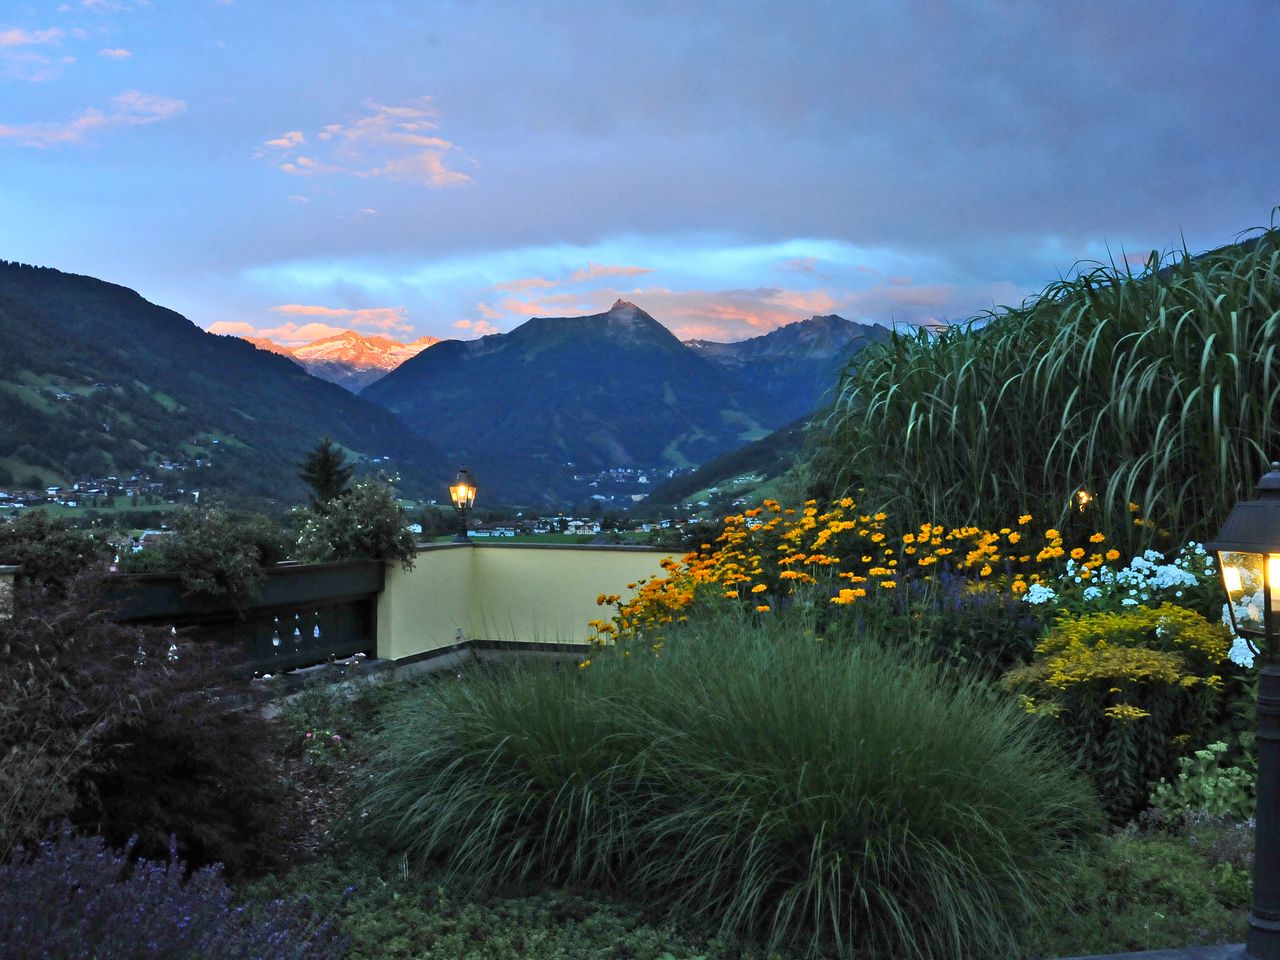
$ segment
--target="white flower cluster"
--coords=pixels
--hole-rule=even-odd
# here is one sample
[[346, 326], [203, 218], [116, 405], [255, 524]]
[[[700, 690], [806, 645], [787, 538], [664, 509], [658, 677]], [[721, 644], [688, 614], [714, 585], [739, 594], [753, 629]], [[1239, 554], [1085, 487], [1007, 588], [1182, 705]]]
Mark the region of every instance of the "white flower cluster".
[[[1160, 551], [1148, 550], [1131, 560], [1125, 568], [1116, 569], [1105, 565], [1096, 569], [1090, 578], [1081, 577], [1079, 564], [1074, 560], [1068, 560], [1061, 581], [1066, 586], [1084, 584], [1081, 597], [1087, 602], [1118, 598], [1121, 606], [1133, 606], [1151, 601], [1175, 601], [1182, 598], [1186, 590], [1213, 584], [1216, 574], [1214, 559], [1200, 543], [1190, 542], [1169, 562]], [[1023, 597], [1026, 602], [1038, 605], [1058, 600], [1058, 592], [1046, 586], [1034, 584]]]

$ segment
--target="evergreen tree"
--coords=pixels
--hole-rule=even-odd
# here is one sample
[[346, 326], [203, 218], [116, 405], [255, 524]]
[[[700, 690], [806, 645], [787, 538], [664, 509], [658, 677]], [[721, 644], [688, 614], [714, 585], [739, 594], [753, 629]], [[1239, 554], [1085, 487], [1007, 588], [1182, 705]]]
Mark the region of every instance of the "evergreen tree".
[[299, 476], [311, 488], [310, 505], [317, 513], [326, 513], [330, 502], [347, 492], [355, 466], [347, 463], [341, 449], [328, 437], [324, 437], [305, 457]]

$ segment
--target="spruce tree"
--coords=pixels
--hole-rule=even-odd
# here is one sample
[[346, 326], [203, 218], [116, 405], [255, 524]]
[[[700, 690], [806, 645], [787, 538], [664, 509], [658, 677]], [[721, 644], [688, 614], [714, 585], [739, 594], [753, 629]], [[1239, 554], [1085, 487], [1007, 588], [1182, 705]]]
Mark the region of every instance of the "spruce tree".
[[354, 472], [354, 464], [348, 464], [341, 450], [327, 435], [305, 456], [299, 476], [311, 489], [310, 505], [317, 513], [325, 513], [330, 502], [348, 491], [351, 478]]

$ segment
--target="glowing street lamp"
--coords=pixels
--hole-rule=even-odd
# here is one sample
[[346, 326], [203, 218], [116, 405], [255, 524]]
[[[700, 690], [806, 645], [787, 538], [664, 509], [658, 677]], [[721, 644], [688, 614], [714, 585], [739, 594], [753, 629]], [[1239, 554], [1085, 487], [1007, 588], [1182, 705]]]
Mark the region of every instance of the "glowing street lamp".
[[1215, 552], [1228, 602], [1227, 606], [1233, 629], [1262, 660], [1258, 691], [1257, 784], [1253, 897], [1244, 956], [1248, 960], [1280, 960], [1280, 655], [1280, 462], [1272, 462], [1270, 471], [1257, 482], [1256, 499], [1237, 503], [1209, 548]]
[[454, 542], [463, 543], [470, 542], [468, 535], [466, 517], [469, 510], [473, 507], [477, 490], [475, 479], [464, 466], [459, 472], [449, 488], [451, 500], [460, 517], [460, 526], [459, 533], [454, 537]]

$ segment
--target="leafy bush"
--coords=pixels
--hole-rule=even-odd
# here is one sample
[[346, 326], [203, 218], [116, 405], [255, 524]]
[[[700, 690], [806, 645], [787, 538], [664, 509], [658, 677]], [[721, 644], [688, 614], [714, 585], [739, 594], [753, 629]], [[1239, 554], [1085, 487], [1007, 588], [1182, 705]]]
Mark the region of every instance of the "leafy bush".
[[43, 837], [49, 822], [67, 815], [78, 803], [76, 785], [81, 778], [101, 771], [111, 758], [105, 744], [161, 697], [171, 675], [169, 634], [116, 623], [103, 613], [101, 572], [88, 571], [70, 580], [62, 590], [28, 584], [19, 586], [15, 617], [0, 622], [0, 764], [0, 862], [18, 844]]
[[676, 632], [657, 656], [627, 648], [602, 652], [575, 672], [541, 668], [425, 686], [391, 713], [377, 740], [375, 773], [357, 800], [360, 834], [413, 858], [440, 858], [453, 869], [492, 882], [536, 879], [624, 891], [664, 911], [718, 924], [721, 930], [813, 956], [992, 957], [1012, 950], [1054, 892], [1063, 850], [1093, 821], [1094, 800], [1032, 718], [976, 680], [953, 679], [868, 648], [819, 642], [787, 633], [785, 623], [763, 628], [723, 620]]
[[32, 854], [0, 866], [0, 955], [10, 960], [42, 960], [51, 956], [66, 960], [186, 960], [195, 956], [205, 960], [320, 960], [345, 956], [345, 945], [302, 904], [268, 903], [256, 914], [234, 906], [229, 891], [216, 868], [203, 868], [187, 876], [187, 868], [172, 852], [167, 862], [131, 861], [131, 850], [113, 852], [98, 838], [76, 837], [66, 828], [58, 839], [42, 842]]
[[1137, 606], [1118, 612], [1103, 612], [1059, 620], [1036, 647], [1036, 660], [1007, 674], [1005, 686], [1019, 692], [1026, 709], [1055, 717], [1084, 759], [1110, 812], [1119, 817], [1133, 815], [1144, 805], [1149, 783], [1171, 772], [1178, 745], [1200, 740], [1223, 714], [1222, 675], [1230, 645], [1229, 632], [1221, 623], [1212, 623], [1194, 611], [1164, 603], [1157, 608]]
[[1249, 868], [1226, 862], [1213, 863], [1181, 838], [1128, 833], [1101, 838], [1092, 849], [1082, 852], [1072, 867], [1063, 871], [1058, 880], [1075, 908], [1052, 916], [1049, 932], [1035, 940], [1036, 955], [1048, 957], [1073, 956], [1181, 948], [1188, 945], [1235, 943], [1244, 940], [1246, 915], [1250, 900]]
[[106, 561], [106, 548], [98, 538], [87, 532], [74, 528], [63, 518], [52, 515], [43, 510], [27, 510], [9, 522], [0, 522], [0, 564], [21, 564], [23, 579], [48, 586], [62, 584], [92, 565]]
[[328, 501], [323, 512], [313, 509], [304, 509], [297, 512], [300, 522], [298, 558], [308, 562], [323, 562], [364, 559], [399, 561], [405, 569], [411, 569], [416, 555], [416, 545], [413, 536], [407, 529], [408, 519], [391, 486], [381, 480], [363, 479], [355, 482], [350, 490]]
[[242, 709], [236, 699], [246, 682], [235, 670], [235, 653], [185, 642], [176, 656], [168, 685], [100, 744], [111, 762], [89, 772], [79, 784], [80, 803], [71, 817], [84, 832], [103, 835], [111, 844], [122, 845], [134, 836], [137, 855], [163, 858], [174, 836], [178, 854], [193, 867], [221, 863], [232, 878], [258, 874], [279, 864], [295, 810], [291, 790], [281, 779], [275, 760], [277, 737], [275, 726], [253, 711]]
[[[1280, 421], [1271, 414], [1280, 403], [1280, 352], [1270, 349], [1280, 335], [1280, 231], [1272, 227], [1247, 242], [1163, 261], [1154, 251], [1143, 272], [1101, 264], [1049, 285], [1040, 296], [1016, 308], [1003, 308], [941, 332], [895, 333], [886, 343], [869, 345], [847, 372], [825, 417], [814, 430], [822, 438], [811, 469], [815, 493], [833, 498], [862, 486], [869, 505], [957, 526], [997, 524], [1011, 502], [1062, 527], [1083, 524], [1110, 531], [1122, 547], [1143, 547], [1163, 528], [1174, 541], [1212, 533], [1235, 501], [1250, 490], [1280, 444]], [[1129, 503], [1140, 503], [1154, 526], [1136, 526], [1130, 518]], [[1075, 509], [1081, 489], [1091, 495], [1083, 512]]]
[[518, 958], [563, 958], [567, 960], [706, 960], [711, 956], [757, 960], [755, 953], [729, 953], [720, 942], [700, 943], [705, 938], [682, 935], [669, 924], [660, 923], [641, 909], [559, 891], [487, 893], [435, 874], [425, 877], [403, 873], [395, 863], [381, 869], [364, 858], [343, 855], [300, 867], [279, 878], [265, 878], [244, 891], [249, 902], [305, 897], [321, 915], [334, 917], [336, 925], [349, 939], [349, 960], [514, 960]]
[[173, 514], [171, 524], [172, 534], [161, 539], [153, 553], [146, 550], [124, 559], [127, 572], [173, 571], [179, 574], [186, 593], [209, 598], [236, 599], [252, 596], [261, 586], [264, 568], [283, 560], [287, 550], [280, 530], [270, 519], [260, 515], [246, 516], [217, 505], [182, 508]]
[[1256, 796], [1257, 760], [1254, 748], [1255, 734], [1243, 734], [1240, 739], [1239, 763], [1229, 764], [1227, 759], [1230, 749], [1225, 741], [1212, 743], [1190, 756], [1178, 759], [1179, 772], [1172, 782], [1162, 778], [1151, 792], [1150, 803], [1165, 819], [1173, 820], [1196, 814], [1217, 818], [1230, 817], [1248, 818], [1253, 815]]

